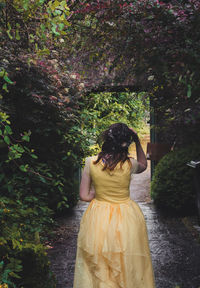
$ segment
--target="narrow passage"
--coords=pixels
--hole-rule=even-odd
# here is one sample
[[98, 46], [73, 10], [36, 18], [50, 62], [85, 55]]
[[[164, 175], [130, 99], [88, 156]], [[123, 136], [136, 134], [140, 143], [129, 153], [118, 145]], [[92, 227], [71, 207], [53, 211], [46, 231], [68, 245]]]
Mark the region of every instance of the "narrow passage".
[[[150, 169], [148, 168], [145, 172], [133, 176], [130, 189], [132, 199], [137, 201], [143, 212], [146, 220], [155, 275], [156, 283], [156, 288], [200, 288], [200, 243], [197, 238], [200, 237], [194, 228], [193, 230], [190, 219], [184, 218], [165, 217], [157, 212], [149, 196], [150, 186]], [[82, 215], [88, 204], [79, 200], [78, 205], [67, 215], [59, 219], [58, 218], [59, 228], [54, 232], [58, 235], [55, 242], [51, 243], [51, 247], [48, 251], [49, 258], [51, 263], [52, 270], [56, 277], [58, 283], [57, 288], [73, 288], [73, 276], [75, 260], [77, 235], [79, 230], [79, 225]], [[191, 229], [185, 227], [188, 225]]]

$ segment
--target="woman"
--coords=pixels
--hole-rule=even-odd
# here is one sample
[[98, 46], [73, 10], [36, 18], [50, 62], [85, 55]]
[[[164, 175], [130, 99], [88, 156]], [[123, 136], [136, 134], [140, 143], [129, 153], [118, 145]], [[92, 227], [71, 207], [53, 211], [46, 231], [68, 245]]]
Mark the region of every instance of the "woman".
[[[142, 173], [147, 167], [147, 161], [136, 132], [123, 123], [117, 123], [110, 126], [108, 130], [104, 131], [102, 135], [103, 143], [101, 152], [96, 156], [86, 158], [86, 163], [83, 171], [80, 189], [80, 196], [81, 200], [90, 202], [90, 203], [82, 218], [78, 238], [74, 282], [73, 288], [155, 288], [154, 277], [150, 252], [148, 242], [148, 238], [145, 220], [141, 210], [138, 205], [129, 196], [129, 186], [132, 173]], [[133, 141], [136, 143], [137, 156], [137, 160], [129, 157], [128, 148]], [[94, 189], [90, 190], [92, 184], [94, 185]]]

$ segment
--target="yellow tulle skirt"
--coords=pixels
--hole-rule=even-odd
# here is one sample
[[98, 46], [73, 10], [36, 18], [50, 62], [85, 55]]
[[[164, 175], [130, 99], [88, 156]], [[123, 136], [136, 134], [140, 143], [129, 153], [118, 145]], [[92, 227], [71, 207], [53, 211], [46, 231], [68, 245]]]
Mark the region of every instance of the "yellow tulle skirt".
[[93, 199], [84, 214], [81, 221], [77, 244], [77, 250], [75, 270], [74, 281], [74, 288], [154, 288], [155, 286], [151, 257], [149, 247], [148, 238], [145, 220], [142, 212], [137, 203], [129, 199], [120, 204], [116, 204], [104, 201], [100, 201]]

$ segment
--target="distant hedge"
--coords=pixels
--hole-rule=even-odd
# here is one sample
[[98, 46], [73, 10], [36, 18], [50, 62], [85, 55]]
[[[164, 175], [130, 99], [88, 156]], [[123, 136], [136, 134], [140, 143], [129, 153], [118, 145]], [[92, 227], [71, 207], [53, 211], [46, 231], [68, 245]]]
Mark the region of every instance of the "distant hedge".
[[156, 206], [172, 212], [180, 213], [185, 215], [193, 213], [196, 211], [195, 196], [196, 198], [193, 180], [193, 169], [187, 166], [187, 162], [200, 159], [200, 145], [194, 145], [175, 151], [171, 152], [164, 156], [161, 160], [156, 167], [153, 177], [151, 185], [151, 195], [154, 202]]

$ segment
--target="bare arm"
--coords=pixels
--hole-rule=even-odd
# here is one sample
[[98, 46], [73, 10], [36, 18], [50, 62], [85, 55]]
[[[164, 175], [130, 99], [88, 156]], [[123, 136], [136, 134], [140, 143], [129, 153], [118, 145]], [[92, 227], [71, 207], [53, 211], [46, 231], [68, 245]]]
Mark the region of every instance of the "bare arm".
[[137, 173], [140, 173], [146, 170], [147, 166], [147, 160], [145, 154], [141, 145], [140, 142], [136, 142], [136, 148], [137, 156], [138, 166]]
[[88, 170], [89, 167], [87, 167], [85, 166], [83, 170], [82, 175], [80, 186], [80, 193], [79, 191], [80, 199], [83, 201], [90, 202], [95, 196], [95, 190], [93, 189], [91, 189], [91, 177]]
[[135, 134], [136, 142], [135, 140], [136, 148], [137, 156], [138, 168], [136, 173], [140, 173], [146, 170], [147, 166], [147, 160], [144, 152], [140, 142], [139, 138], [137, 134], [134, 130], [135, 129], [130, 128]]

